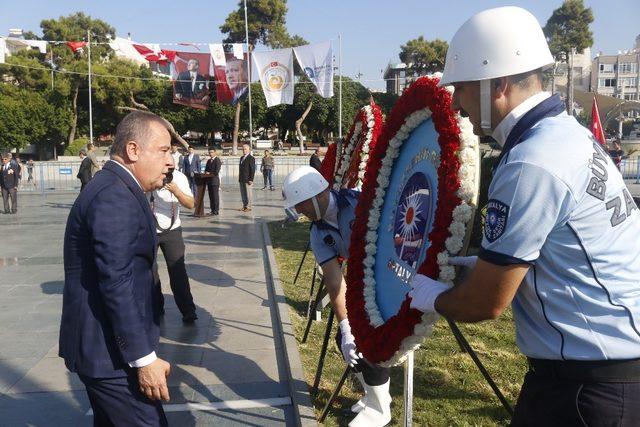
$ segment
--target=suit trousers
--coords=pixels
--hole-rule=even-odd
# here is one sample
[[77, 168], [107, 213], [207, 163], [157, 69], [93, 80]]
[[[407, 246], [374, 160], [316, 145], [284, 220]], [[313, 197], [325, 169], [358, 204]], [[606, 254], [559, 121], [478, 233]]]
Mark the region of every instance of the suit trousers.
[[247, 208], [252, 206], [252, 184], [251, 184], [244, 182], [240, 182], [240, 189], [242, 201], [243, 203], [243, 207]]
[[[184, 260], [185, 252], [185, 247], [182, 235], [182, 227], [178, 228], [158, 234], [158, 241], [167, 265], [170, 281], [170, 287], [174, 296], [175, 302], [183, 316], [194, 314], [196, 309], [190, 289], [190, 284]], [[158, 277], [158, 291], [160, 294], [161, 307], [164, 308], [164, 298], [162, 294], [159, 276]]]
[[209, 196], [211, 213], [219, 214], [219, 185], [215, 185], [211, 183], [207, 183], [207, 188]]
[[[3, 187], [1, 190], [2, 191], [2, 195], [4, 206], [4, 212], [7, 213], [13, 212], [17, 212], [17, 189], [15, 188], [11, 189], [7, 189]], [[11, 210], [10, 207], [10, 200], [11, 202]]]
[[187, 175], [188, 182], [194, 198], [195, 199], [197, 200], [197, 194], [196, 196], [197, 188], [195, 181], [195, 177], [193, 176]]
[[160, 402], [150, 400], [140, 392], [138, 378], [134, 369], [129, 376], [117, 378], [92, 378], [78, 375], [84, 384], [94, 413], [94, 426], [98, 427], [109, 426], [125, 426], [129, 427], [150, 426], [168, 426], [168, 422]]

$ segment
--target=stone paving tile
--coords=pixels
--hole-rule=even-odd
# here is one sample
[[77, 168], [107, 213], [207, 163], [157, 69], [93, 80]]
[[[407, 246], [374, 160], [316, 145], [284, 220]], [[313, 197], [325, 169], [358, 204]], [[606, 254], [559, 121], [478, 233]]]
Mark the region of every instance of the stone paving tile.
[[[282, 217], [278, 197], [268, 194], [256, 194], [256, 210], [248, 215], [234, 210], [241, 204], [236, 190], [223, 192], [222, 216], [199, 219], [183, 215], [183, 229], [187, 252], [185, 259], [199, 318], [193, 326], [184, 326], [170, 291], [168, 276], [162, 254], [157, 258], [165, 296], [165, 313], [161, 322], [161, 341], [158, 354], [172, 363], [173, 367], [169, 381], [173, 404], [184, 402], [277, 397], [288, 394], [281, 358], [273, 336], [273, 316], [266, 285], [260, 225], [255, 222], [265, 217]], [[71, 425], [91, 425], [93, 417], [85, 415], [90, 406], [77, 375], [68, 373], [57, 353], [58, 334], [64, 275], [62, 263], [62, 242], [67, 213], [76, 195], [22, 196], [22, 211], [15, 217], [0, 217], [4, 238], [14, 245], [0, 245], [0, 394], [1, 425]], [[292, 425], [294, 412], [290, 407], [207, 412], [171, 412], [167, 415], [172, 425]], [[258, 199], [268, 197], [276, 197], [271, 203]]]

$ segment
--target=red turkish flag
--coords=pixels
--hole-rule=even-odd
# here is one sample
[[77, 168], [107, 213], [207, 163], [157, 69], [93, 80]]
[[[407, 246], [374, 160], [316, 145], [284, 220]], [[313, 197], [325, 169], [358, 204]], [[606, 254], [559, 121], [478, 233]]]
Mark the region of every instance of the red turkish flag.
[[74, 53], [78, 52], [79, 50], [82, 51], [82, 50], [87, 44], [87, 42], [78, 42], [68, 41], [70, 42], [66, 42], [66, 44], [73, 52]]
[[132, 43], [132, 45], [147, 61], [152, 62], [157, 62], [163, 65], [169, 62], [174, 62], [176, 52], [168, 50], [161, 49], [159, 50], [155, 50], [150, 47], [146, 45]]
[[592, 109], [591, 130], [595, 138], [599, 141], [601, 145], [605, 145], [606, 142], [602, 126], [600, 119], [599, 112], [595, 95], [594, 94]]

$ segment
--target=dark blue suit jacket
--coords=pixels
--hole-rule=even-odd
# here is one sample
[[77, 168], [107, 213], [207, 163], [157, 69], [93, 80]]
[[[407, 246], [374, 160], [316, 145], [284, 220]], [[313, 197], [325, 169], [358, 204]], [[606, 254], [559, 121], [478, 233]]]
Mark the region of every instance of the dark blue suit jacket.
[[88, 377], [105, 378], [126, 376], [130, 371], [128, 364], [156, 350], [159, 342], [159, 305], [155, 298], [153, 272], [155, 261], [157, 238], [152, 212], [142, 190], [132, 176], [113, 161], [109, 161], [93, 178], [77, 198], [70, 212], [65, 230], [64, 251], [65, 281], [60, 336], [59, 355], [64, 358], [68, 369]]
[[201, 161], [199, 155], [194, 153], [192, 162], [189, 162], [189, 155], [184, 155], [182, 159], [183, 167], [182, 171], [185, 175], [192, 178], [194, 173], [200, 173], [201, 169]]

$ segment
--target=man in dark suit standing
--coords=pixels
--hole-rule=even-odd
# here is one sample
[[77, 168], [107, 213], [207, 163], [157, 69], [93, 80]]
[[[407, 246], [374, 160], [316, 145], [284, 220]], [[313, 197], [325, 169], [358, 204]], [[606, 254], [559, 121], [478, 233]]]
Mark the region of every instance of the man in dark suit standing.
[[79, 195], [70, 211], [65, 232], [64, 251], [65, 280], [60, 335], [59, 352], [69, 370], [77, 373], [84, 384], [94, 413], [94, 425], [165, 426], [167, 422], [160, 401], [170, 399], [166, 381], [171, 365], [155, 356], [159, 341], [159, 306], [154, 288], [154, 270], [157, 242], [154, 218], [144, 193], [160, 188], [173, 162], [170, 153], [169, 122], [149, 112], [137, 111], [129, 114], [118, 125], [111, 151], [111, 159]]
[[319, 149], [316, 149], [310, 158], [310, 166], [319, 171], [320, 171], [321, 165], [321, 161], [319, 157]]
[[207, 162], [205, 168], [205, 173], [210, 173], [214, 176], [208, 179], [207, 186], [210, 201], [211, 215], [219, 215], [219, 189], [220, 183], [219, 174], [222, 162], [218, 156], [216, 149], [212, 148], [209, 151], [210, 157]]
[[77, 176], [77, 177], [81, 182], [81, 192], [85, 188], [86, 184], [91, 180], [92, 176], [91, 172], [92, 164], [91, 160], [86, 154], [86, 150], [80, 150], [79, 155], [81, 162]]
[[239, 210], [244, 212], [251, 211], [252, 205], [252, 186], [254, 179], [256, 167], [255, 166], [255, 158], [252, 156], [249, 144], [242, 144], [243, 155], [240, 159], [239, 170], [239, 178], [240, 190], [243, 204], [243, 208]]
[[20, 179], [20, 169], [13, 161], [12, 163], [10, 154], [4, 154], [2, 157], [2, 169], [0, 175], [0, 186], [4, 207], [4, 214], [17, 214], [17, 189]]
[[194, 147], [189, 146], [187, 155], [182, 157], [183, 161], [182, 166], [182, 171], [187, 177], [189, 181], [189, 185], [195, 198], [197, 201], [195, 180], [194, 173], [200, 173], [201, 169], [201, 161], [199, 155], [195, 153]]

